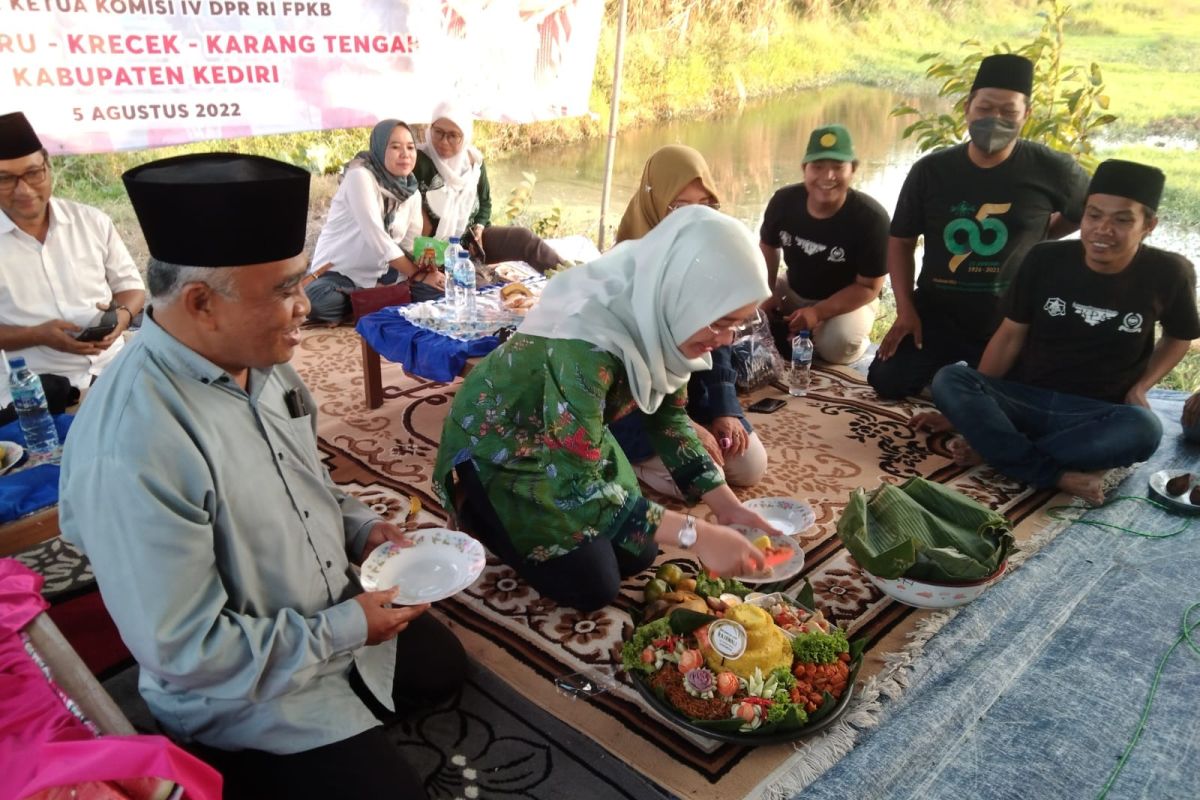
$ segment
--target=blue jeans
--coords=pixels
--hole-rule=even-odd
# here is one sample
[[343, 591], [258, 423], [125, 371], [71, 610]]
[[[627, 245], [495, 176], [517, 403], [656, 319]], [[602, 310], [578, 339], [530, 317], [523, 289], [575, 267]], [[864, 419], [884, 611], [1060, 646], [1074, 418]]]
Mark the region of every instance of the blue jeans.
[[309, 321], [332, 322], [339, 322], [350, 315], [350, 301], [347, 293], [358, 288], [352, 279], [331, 270], [325, 273], [306, 288], [306, 294], [310, 302], [310, 311], [308, 317]]
[[983, 376], [973, 368], [953, 364], [938, 371], [931, 385], [935, 404], [965, 438], [972, 448], [990, 465], [1012, 478], [1042, 488], [1055, 487], [1063, 472], [1108, 469], [1145, 460], [1155, 451], [1162, 437], [1162, 425], [1154, 413], [1142, 407], [1112, 403]]

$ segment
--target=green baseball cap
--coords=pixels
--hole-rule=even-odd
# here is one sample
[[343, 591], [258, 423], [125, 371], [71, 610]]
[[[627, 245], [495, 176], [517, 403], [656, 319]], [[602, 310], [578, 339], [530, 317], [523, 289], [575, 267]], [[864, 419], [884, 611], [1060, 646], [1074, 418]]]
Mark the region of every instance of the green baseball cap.
[[810, 135], [807, 149], [802, 163], [806, 164], [816, 160], [828, 159], [848, 162], [856, 160], [852, 142], [849, 132], [845, 127], [839, 124], [832, 124], [815, 129]]

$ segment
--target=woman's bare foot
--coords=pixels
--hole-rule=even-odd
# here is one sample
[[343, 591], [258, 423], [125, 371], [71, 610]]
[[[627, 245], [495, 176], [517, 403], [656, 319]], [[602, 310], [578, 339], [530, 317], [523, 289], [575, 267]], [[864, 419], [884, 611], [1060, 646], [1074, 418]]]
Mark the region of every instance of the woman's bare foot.
[[1080, 498], [1091, 505], [1098, 506], [1103, 504], [1105, 499], [1104, 494], [1103, 481], [1106, 471], [1087, 472], [1067, 471], [1060, 476], [1057, 487], [1064, 492]]
[[966, 439], [960, 436], [956, 436], [947, 442], [947, 447], [956, 464], [963, 466], [973, 466], [983, 463], [983, 459], [969, 444]]

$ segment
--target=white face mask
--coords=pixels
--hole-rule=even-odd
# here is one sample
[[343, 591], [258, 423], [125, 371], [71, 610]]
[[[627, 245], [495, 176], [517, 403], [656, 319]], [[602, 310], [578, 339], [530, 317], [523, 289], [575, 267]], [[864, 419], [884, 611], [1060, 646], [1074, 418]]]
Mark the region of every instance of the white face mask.
[[986, 117], [969, 123], [968, 130], [972, 143], [989, 155], [997, 153], [1003, 150], [1016, 139], [1020, 132], [1021, 125], [1004, 119], [1000, 117]]

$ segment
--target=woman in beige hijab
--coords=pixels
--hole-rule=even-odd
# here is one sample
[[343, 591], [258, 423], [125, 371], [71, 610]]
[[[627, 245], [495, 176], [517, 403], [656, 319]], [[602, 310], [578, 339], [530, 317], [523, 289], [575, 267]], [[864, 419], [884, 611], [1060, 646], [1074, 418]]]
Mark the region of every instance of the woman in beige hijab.
[[[688, 414], [698, 437], [731, 486], [754, 486], [765, 474], [767, 459], [765, 448], [747, 420], [736, 394], [732, 347], [724, 346], [712, 350], [712, 368], [693, 373], [688, 383]], [[699, 151], [684, 145], [668, 145], [656, 151], [646, 162], [638, 189], [625, 211], [617, 232], [617, 242], [643, 237], [675, 210], [691, 205], [703, 205], [719, 210], [720, 203], [708, 165]], [[638, 478], [643, 484], [661, 493], [678, 498], [682, 495], [665, 464], [655, 453], [645, 426], [645, 415], [636, 412], [611, 424], [610, 429], [631, 463]]]
[[657, 225], [675, 208], [690, 204], [700, 204], [719, 209], [720, 203], [709, 168], [702, 155], [693, 148], [683, 145], [668, 145], [659, 149], [647, 160], [637, 192], [630, 201], [618, 228], [616, 242], [641, 238]]

